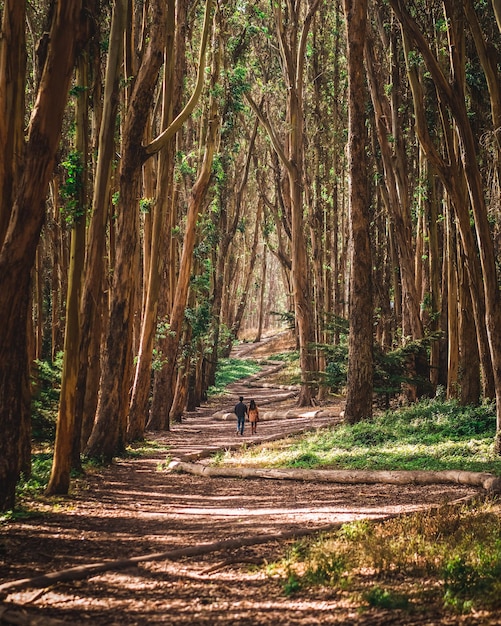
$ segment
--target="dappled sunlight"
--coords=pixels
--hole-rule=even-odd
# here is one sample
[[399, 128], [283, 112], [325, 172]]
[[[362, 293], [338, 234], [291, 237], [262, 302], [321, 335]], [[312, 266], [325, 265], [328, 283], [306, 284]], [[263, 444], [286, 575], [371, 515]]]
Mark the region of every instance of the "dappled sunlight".
[[[282, 624], [285, 615], [295, 623], [313, 624], [320, 619], [323, 623], [336, 624], [345, 623], [345, 615], [357, 615], [357, 602], [340, 593], [323, 594], [318, 597], [288, 597], [283, 592], [281, 581], [278, 577], [267, 574], [263, 566], [250, 571], [248, 567], [224, 566], [215, 572], [202, 562], [178, 562], [160, 561], [122, 572], [111, 572], [89, 580], [86, 584], [86, 590], [80, 589], [78, 595], [72, 590], [65, 591], [64, 587], [46, 590], [41, 599], [39, 591], [18, 592], [9, 596], [7, 601], [27, 605], [50, 606], [54, 612], [69, 615], [73, 610], [82, 612], [90, 624], [103, 613], [115, 616], [113, 623], [121, 623], [120, 617], [127, 616], [127, 623], [142, 624], [156, 623], [173, 624], [240, 624], [263, 623], [255, 621], [258, 614], [262, 620], [266, 615], [270, 623]], [[138, 592], [141, 588], [141, 597], [131, 602]], [[92, 596], [92, 606], [88, 604]]]

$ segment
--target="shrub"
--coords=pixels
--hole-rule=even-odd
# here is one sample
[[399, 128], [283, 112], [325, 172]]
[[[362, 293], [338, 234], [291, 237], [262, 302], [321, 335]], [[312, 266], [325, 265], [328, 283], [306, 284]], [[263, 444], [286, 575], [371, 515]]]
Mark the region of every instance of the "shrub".
[[36, 361], [36, 371], [32, 383], [32, 436], [35, 441], [42, 442], [53, 442], [55, 438], [56, 425], [59, 401], [61, 380], [62, 364], [63, 355], [60, 352], [57, 356], [55, 361]]

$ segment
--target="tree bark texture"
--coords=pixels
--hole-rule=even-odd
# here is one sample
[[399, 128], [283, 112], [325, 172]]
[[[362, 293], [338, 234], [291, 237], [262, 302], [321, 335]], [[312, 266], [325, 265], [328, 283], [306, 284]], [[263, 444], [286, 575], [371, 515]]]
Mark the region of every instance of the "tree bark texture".
[[[203, 212], [203, 206], [211, 179], [213, 158], [216, 151], [219, 136], [220, 124], [217, 99], [211, 96], [209, 106], [207, 132], [205, 140], [205, 149], [200, 172], [189, 197], [183, 246], [172, 310], [170, 315], [168, 332], [164, 344], [166, 361], [162, 368], [161, 378], [157, 379], [157, 383], [163, 382], [165, 386], [165, 393], [161, 393], [158, 397], [163, 399], [164, 405], [160, 408], [153, 403], [147, 427], [152, 430], [164, 429], [168, 426], [169, 414], [174, 397], [176, 378], [175, 371], [190, 281], [193, 254], [196, 238], [196, 227], [199, 213]], [[212, 85], [219, 77], [221, 49], [218, 45], [214, 45], [214, 53], [212, 71]]]
[[0, 253], [0, 429], [2, 433], [0, 440], [0, 510], [6, 510], [14, 505], [16, 484], [19, 473], [19, 441], [22, 410], [23, 382], [27, 369], [27, 322], [30, 299], [30, 276], [35, 260], [36, 249], [45, 215], [45, 196], [53, 170], [76, 52], [82, 40], [84, 20], [81, 0], [61, 0], [55, 4], [46, 59], [36, 102], [28, 129], [28, 138], [23, 160], [23, 166], [8, 226]]
[[327, 482], [338, 484], [392, 484], [401, 485], [412, 484], [423, 485], [448, 483], [479, 487], [491, 493], [501, 493], [501, 478], [489, 473], [481, 473], [455, 470], [435, 471], [426, 471], [422, 470], [410, 471], [401, 470], [397, 471], [343, 470], [273, 469], [222, 467], [212, 467], [200, 464], [174, 461], [168, 466], [171, 471], [209, 477], [286, 480]]
[[363, 67], [367, 6], [366, 0], [345, 0], [344, 4], [347, 40], [349, 85], [348, 89], [349, 113], [349, 135], [348, 139], [350, 251], [350, 285], [349, 308], [350, 327], [349, 334], [347, 390], [345, 417], [347, 422], [352, 423], [372, 417], [373, 363], [373, 315], [372, 292], [372, 266], [369, 229], [369, 204], [367, 183], [365, 113], [366, 100]]
[[102, 361], [102, 371], [96, 420], [85, 452], [89, 455], [110, 461], [123, 447], [125, 442], [126, 419], [129, 403], [129, 395], [132, 381], [135, 266], [138, 262], [139, 228], [140, 171], [146, 157], [142, 143], [159, 71], [163, 62], [165, 27], [165, 3], [159, 0], [151, 4], [152, 20], [149, 43], [134, 84], [125, 122], [119, 188], [120, 205], [118, 209], [117, 244], [112, 290], [109, 326]]
[[2, 157], [0, 161], [0, 188], [2, 192], [0, 196], [0, 247], [4, 239], [10, 218], [14, 196], [19, 176], [19, 172], [24, 146], [24, 121], [26, 66], [25, 33], [25, 25], [26, 3], [15, 0], [5, 0], [2, 17], [0, 49], [0, 144], [2, 151]]

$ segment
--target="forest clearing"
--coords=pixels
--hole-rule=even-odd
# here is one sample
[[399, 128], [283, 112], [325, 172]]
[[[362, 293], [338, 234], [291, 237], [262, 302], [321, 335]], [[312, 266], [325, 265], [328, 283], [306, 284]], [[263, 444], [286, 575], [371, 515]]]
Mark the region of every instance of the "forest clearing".
[[[486, 611], [462, 615], [423, 595], [414, 597], [409, 608], [370, 606], [362, 600], [362, 589], [376, 586], [382, 577], [373, 574], [362, 586], [343, 593], [343, 586], [324, 585], [296, 594], [286, 594], [287, 578], [270, 564], [279, 563], [300, 537], [317, 536], [354, 521], [400, 518], [418, 512], [443, 511], [446, 518], [454, 519], [454, 511], [470, 502], [487, 497], [481, 488], [455, 484], [337, 484], [317, 482], [201, 477], [167, 470], [173, 460], [205, 463], [218, 452], [253, 444], [250, 434], [244, 443], [235, 436], [235, 418], [220, 419], [225, 406], [229, 413], [239, 394], [257, 399], [270, 416], [259, 422], [256, 442], [264, 443], [296, 434], [339, 424], [343, 398], [319, 408], [317, 417], [301, 416], [292, 398], [281, 400], [285, 389], [272, 383], [265, 364], [262, 375], [231, 384], [227, 392], [188, 415], [168, 433], [151, 433], [148, 439], [152, 447], [145, 447], [138, 455], [118, 459], [110, 466], [87, 470], [69, 496], [53, 499], [37, 498], [30, 515], [5, 522], [0, 537], [0, 591], [3, 600], [0, 624], [135, 624], [300, 624], [496, 624], [499, 614]], [[405, 590], [407, 582], [402, 574], [396, 588]], [[249, 352], [263, 350], [259, 344], [252, 345]]]

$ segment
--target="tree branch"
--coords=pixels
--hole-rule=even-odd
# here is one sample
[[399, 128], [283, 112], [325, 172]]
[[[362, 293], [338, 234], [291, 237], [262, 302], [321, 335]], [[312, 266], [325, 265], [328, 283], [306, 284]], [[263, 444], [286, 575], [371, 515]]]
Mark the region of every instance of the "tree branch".
[[202, 36], [200, 47], [197, 78], [195, 89], [186, 106], [164, 131], [156, 138], [149, 143], [145, 148], [145, 155], [150, 156], [160, 151], [167, 143], [180, 129], [186, 120], [192, 113], [198, 101], [203, 88], [205, 75], [205, 59], [211, 21], [210, 16], [213, 3], [213, 0], [206, 0], [206, 4]]
[[291, 162], [286, 155], [283, 147], [276, 135], [267, 116], [265, 115], [252, 98], [250, 94], [246, 91], [245, 97], [261, 123], [266, 130], [275, 151], [286, 168], [290, 173], [294, 170]]

